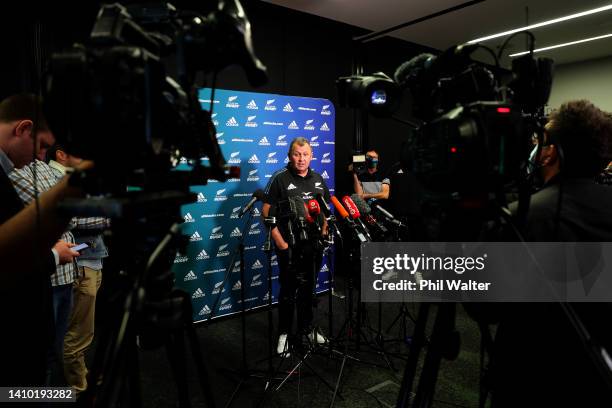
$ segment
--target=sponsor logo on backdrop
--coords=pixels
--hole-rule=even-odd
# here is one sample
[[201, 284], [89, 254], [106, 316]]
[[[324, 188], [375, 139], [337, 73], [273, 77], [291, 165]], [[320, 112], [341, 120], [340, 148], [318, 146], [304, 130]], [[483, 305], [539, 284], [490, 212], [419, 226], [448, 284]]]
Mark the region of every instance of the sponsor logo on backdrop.
[[323, 179], [328, 179], [330, 178], [326, 170], [321, 174], [321, 175]]
[[238, 227], [235, 227], [233, 231], [231, 232], [230, 237], [240, 237], [243, 235]]
[[222, 300], [221, 301], [221, 305], [219, 308], [220, 311], [231, 310], [233, 306], [233, 305], [230, 301], [230, 297], [227, 297]]
[[184, 222], [187, 223], [191, 223], [195, 222], [195, 220], [189, 212], [184, 216]]
[[289, 163], [289, 158], [287, 157], [285, 157], [284, 162], [285, 164]]
[[258, 108], [258, 107], [254, 100], [251, 100], [246, 106], [247, 109], [253, 110], [257, 110]]
[[321, 110], [320, 114], [326, 116], [327, 116], [331, 115], [331, 111], [329, 109], [330, 105], [323, 105], [321, 109]]
[[217, 142], [220, 145], [224, 145], [226, 143], [224, 139], [222, 139], [224, 132], [221, 132], [216, 134]]
[[271, 265], [273, 266], [277, 266], [278, 264], [277, 256], [275, 255], [274, 254], [271, 258]]
[[234, 207], [230, 216], [230, 219], [237, 219], [239, 218], [239, 214], [241, 207]]
[[225, 291], [224, 287], [223, 289], [224, 281], [220, 281], [214, 284], [213, 290], [211, 294], [217, 294], [221, 292], [221, 291], [225, 292]]
[[222, 239], [223, 237], [223, 233], [221, 232], [222, 228], [222, 226], [217, 226], [212, 229], [209, 239], [211, 240], [216, 239]]
[[249, 158], [248, 163], [255, 164], [259, 164], [260, 162], [260, 161], [256, 155], [257, 154], [254, 154]]
[[231, 178], [229, 179], [225, 182], [232, 183], [240, 182], [240, 179], [238, 178]]
[[272, 174], [267, 174], [263, 177], [267, 178], [271, 178], [272, 176]]
[[236, 193], [232, 196], [235, 198], [244, 197], [251, 197], [252, 195], [252, 193]]
[[270, 142], [268, 140], [266, 136], [264, 136], [258, 143], [258, 145], [263, 146], [270, 146]]
[[266, 292], [266, 293], [262, 299], [262, 301], [268, 301], [269, 299], [269, 292]]
[[192, 299], [195, 299], [204, 297], [205, 295], [201, 288], [197, 288], [194, 292], [192, 296]]
[[232, 290], [233, 291], [237, 291], [241, 289], [241, 281], [235, 281], [237, 282], [233, 285]]
[[[250, 297], [252, 298], [247, 298], [245, 299], [245, 303], [251, 302], [256, 300], [259, 298], [257, 297]], [[241, 299], [238, 299], [238, 303], [240, 304], [242, 302]]]
[[326, 122], [320, 127], [321, 132], [322, 131], [330, 131], [330, 130]]
[[219, 125], [219, 121], [215, 119], [218, 114], [219, 113], [214, 113], [211, 115], [212, 121], [214, 126], [218, 126]]
[[232, 138], [231, 141], [234, 142], [251, 143], [255, 142], [254, 141], [254, 139], [242, 138]]
[[219, 189], [221, 190], [217, 190], [216, 195], [214, 199], [215, 202], [218, 202], [227, 200], [227, 196], [225, 195], [224, 194], [226, 190], [227, 189]]
[[261, 263], [259, 259], [257, 259], [253, 264], [251, 268], [252, 269], [261, 269], [263, 268], [263, 264]]
[[268, 155], [266, 162], [268, 164], [273, 164], [278, 163], [278, 159], [275, 157], [277, 153], [278, 152], [270, 152]]
[[197, 257], [196, 255], [196, 260], [200, 261], [205, 259], [209, 259], [210, 257], [206, 252], [206, 250], [202, 249], [204, 250], [201, 250]]
[[311, 146], [316, 147], [320, 146], [318, 140], [319, 136], [313, 136], [312, 138], [311, 136], [310, 142]]
[[208, 275], [212, 274], [225, 272], [227, 270], [224, 268], [221, 268], [217, 269], [207, 270], [203, 272], [203, 275]]
[[247, 122], [245, 123], [245, 127], [252, 127], [250, 128], [258, 127], [258, 124], [255, 122], [254, 121], [256, 118], [255, 114], [254, 116], [250, 116], [247, 118]]
[[230, 154], [230, 158], [228, 161], [229, 164], [239, 164], [241, 163], [241, 159], [239, 157], [240, 152], [238, 150], [237, 152], [233, 152]]
[[324, 141], [324, 144], [327, 145], [335, 145], [335, 142], [333, 141]]
[[226, 107], [231, 108], [239, 108], [240, 106], [238, 102], [237, 101], [238, 96], [229, 96], [226, 105]]
[[299, 108], [298, 106], [298, 110], [303, 111], [317, 112], [315, 108], [304, 107], [300, 106]]
[[252, 212], [254, 216], [260, 216], [261, 214], [257, 207], [253, 207]]
[[266, 106], [265, 104], [264, 110], [269, 111], [276, 111], [277, 109], [278, 108], [274, 105], [275, 99], [270, 99], [266, 101]]
[[189, 261], [189, 258], [186, 256], [182, 256], [177, 254], [175, 257], [174, 262], [174, 264], [181, 263], [185, 263]]
[[220, 213], [222, 214], [205, 214], [201, 215], [201, 218], [215, 218], [224, 217], [224, 214]]
[[200, 203], [206, 203], [207, 201], [207, 200], [203, 193], [201, 193], [201, 192], [197, 194], [197, 202]]
[[231, 118], [226, 121], [226, 126], [229, 127], [238, 127], [239, 125], [235, 118], [233, 117], [229, 117]]
[[248, 235], [256, 235], [261, 233], [261, 230], [257, 227], [259, 226], [259, 222], [256, 222], [252, 224], [248, 233]]
[[283, 108], [283, 111], [286, 112], [292, 112], [294, 111], [291, 105], [289, 104], [291, 103], [287, 103]]
[[263, 282], [262, 281], [260, 278], [261, 278], [261, 274], [257, 274], [255, 275], [254, 275], [251, 282], [250, 287], [254, 287], [261, 286]]
[[329, 152], [325, 153], [324, 153], [322, 157], [321, 163], [325, 164], [330, 163], [331, 163], [331, 153]]
[[312, 125], [313, 121], [312, 119], [306, 121], [304, 126], [304, 130], [315, 130], [315, 128], [313, 124]]
[[222, 257], [229, 256], [230, 253], [228, 249], [227, 248], [229, 244], [224, 244], [219, 247], [217, 252], [216, 257]]
[[211, 310], [208, 305], [204, 305], [204, 307], [200, 310], [199, 315], [202, 316], [207, 315], [211, 313]]
[[263, 125], [268, 126], [284, 126], [284, 122], [277, 122], [265, 121], [264, 120]]
[[245, 249], [246, 251], [251, 250], [257, 249], [257, 246], [246, 246]]
[[185, 275], [184, 280], [185, 281], [191, 281], [197, 279], [197, 277], [195, 273], [191, 270]]
[[276, 146], [287, 146], [286, 135], [282, 135], [278, 136], [276, 143]]
[[[201, 103], [210, 104], [211, 102], [211, 100], [209, 99], [199, 99], [197, 100]], [[215, 104], [217, 104], [221, 101], [217, 100], [214, 100], [213, 103]]]
[[234, 264], [234, 266], [232, 270], [232, 273], [239, 272], [240, 272], [240, 261], [236, 261]]
[[191, 235], [190, 240], [191, 242], [195, 242], [202, 241], [202, 238], [198, 232], [199, 231], [196, 231]]
[[329, 270], [328, 266], [326, 265], [328, 264], [324, 264], [320, 270], [320, 272], [328, 272]]
[[294, 121], [293, 121], [288, 125], [288, 129], [292, 129], [296, 130], [299, 129], [299, 128], [296, 122]]
[[256, 182], [260, 180], [260, 177], [256, 174], [258, 173], [258, 169], [254, 169], [254, 170], [249, 171], [249, 176], [248, 174], [247, 181], [250, 182]]

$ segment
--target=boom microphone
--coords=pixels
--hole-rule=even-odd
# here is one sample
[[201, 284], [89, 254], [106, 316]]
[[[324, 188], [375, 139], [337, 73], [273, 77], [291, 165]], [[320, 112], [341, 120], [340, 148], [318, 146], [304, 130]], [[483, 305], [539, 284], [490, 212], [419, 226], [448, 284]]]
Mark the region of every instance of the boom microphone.
[[263, 190], [259, 189], [252, 194], [252, 198], [251, 199], [242, 209], [238, 215], [240, 219], [246, 212], [248, 212], [257, 201], [263, 201], [266, 195]]
[[387, 220], [388, 221], [400, 227], [401, 227], [405, 225], [398, 220], [390, 213], [385, 209], [379, 205], [378, 204], [374, 204], [374, 206]]

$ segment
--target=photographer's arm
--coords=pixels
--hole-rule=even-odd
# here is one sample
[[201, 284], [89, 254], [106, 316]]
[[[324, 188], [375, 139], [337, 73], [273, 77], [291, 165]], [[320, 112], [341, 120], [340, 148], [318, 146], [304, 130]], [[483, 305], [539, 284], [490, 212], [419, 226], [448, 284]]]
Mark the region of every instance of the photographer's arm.
[[[281, 250], [285, 250], [289, 247], [288, 243], [284, 240], [277, 226], [275, 226], [271, 232], [272, 239], [273, 239], [277, 248]], [[264, 218], [268, 216], [271, 206], [270, 204], [264, 203], [262, 207], [262, 215]]]
[[361, 194], [362, 198], [365, 199], [388, 199], [390, 190], [390, 185], [388, 184], [382, 184], [381, 189], [381, 191], [377, 193], [365, 193]]
[[353, 182], [354, 192], [360, 196], [362, 196], [362, 198], [364, 194], [362, 186], [356, 173], [353, 172]]

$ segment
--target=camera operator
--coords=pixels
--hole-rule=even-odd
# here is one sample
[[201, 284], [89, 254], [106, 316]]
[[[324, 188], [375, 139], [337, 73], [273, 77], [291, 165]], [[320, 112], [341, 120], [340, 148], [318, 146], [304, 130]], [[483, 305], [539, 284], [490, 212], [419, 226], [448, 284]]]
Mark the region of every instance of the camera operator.
[[379, 171], [379, 155], [375, 150], [371, 149], [366, 152], [366, 170], [359, 171], [351, 167], [349, 170], [353, 170], [353, 184], [355, 193], [361, 196], [366, 202], [371, 203], [376, 200], [386, 200], [389, 198], [390, 186], [390, 180]]
[[[526, 222], [525, 241], [612, 242], [612, 188], [595, 182], [595, 177], [605, 165], [612, 140], [612, 120], [587, 100], [567, 102], [550, 116], [536, 162], [544, 182], [543, 188], [531, 197], [531, 202]], [[612, 398], [609, 391], [580, 338], [559, 303], [539, 304], [513, 304], [502, 317], [495, 340], [493, 406], [610, 406]], [[610, 352], [612, 348], [612, 339], [608, 318], [612, 311], [608, 303], [574, 303], [569, 305], [576, 313], [592, 337]], [[509, 207], [515, 214], [518, 208], [515, 203]]]
[[[284, 204], [293, 199], [296, 204], [305, 206], [304, 200], [313, 199], [315, 194], [320, 193], [328, 200], [331, 198], [323, 177], [309, 168], [312, 157], [312, 149], [307, 139], [299, 137], [291, 142], [288, 154], [289, 160], [287, 167], [278, 171], [272, 176], [266, 189], [266, 196], [262, 211], [263, 216], [267, 218], [272, 208], [278, 221], [271, 233], [276, 246], [280, 272], [279, 281], [280, 285], [279, 304], [279, 336], [277, 352], [283, 356], [288, 356], [288, 336], [292, 328], [294, 309], [297, 305], [297, 323], [298, 335], [308, 335], [310, 341], [322, 344], [326, 342], [325, 337], [312, 328], [315, 277], [320, 268], [322, 260], [322, 247], [319, 242], [322, 236], [316, 236], [318, 229], [311, 228], [307, 231], [299, 230], [294, 221], [295, 217], [286, 213]], [[327, 234], [327, 226], [323, 217], [320, 215], [315, 221], [321, 229], [323, 237]], [[307, 234], [308, 239], [301, 239], [301, 234]]]

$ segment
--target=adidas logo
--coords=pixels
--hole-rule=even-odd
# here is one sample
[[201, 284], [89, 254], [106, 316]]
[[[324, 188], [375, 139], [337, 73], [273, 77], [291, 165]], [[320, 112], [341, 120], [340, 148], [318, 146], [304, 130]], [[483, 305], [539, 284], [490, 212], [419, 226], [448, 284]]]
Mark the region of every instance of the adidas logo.
[[225, 245], [221, 245], [218, 249], [216, 257], [224, 257], [229, 255], [229, 250], [227, 250], [227, 248], [229, 244], [223, 244]]
[[211, 310], [208, 305], [205, 305], [201, 310], [199, 313], [200, 316], [206, 315], [211, 313]]
[[234, 207], [230, 216], [230, 219], [235, 219], [239, 218], [238, 216], [239, 210], [240, 212], [241, 207]]
[[217, 190], [216, 195], [214, 199], [215, 202], [223, 201], [227, 200], [227, 196], [223, 194], [226, 190], [227, 189], [219, 189], [221, 190]]
[[331, 111], [329, 109], [330, 105], [323, 105], [321, 109], [321, 115], [327, 115], [325, 116], [331, 115]]
[[187, 223], [191, 223], [195, 222], [195, 221], [191, 214], [188, 212], [184, 217], [184, 222]]
[[[217, 293], [221, 292], [222, 288], [224, 282], [222, 281], [215, 283], [212, 293], [213, 294], [219, 294]], [[225, 291], [224, 289], [223, 291]]]
[[185, 276], [184, 279], [184, 281], [191, 281], [197, 279], [197, 277], [194, 272], [190, 270]]
[[228, 310], [232, 309], [233, 305], [228, 301], [230, 301], [230, 297], [227, 297], [221, 300], [221, 305], [219, 309], [221, 311]]
[[269, 111], [276, 111], [277, 109], [275, 105], [272, 104], [276, 101], [273, 99], [271, 99], [266, 101], [266, 105], [264, 108], [264, 110]]
[[228, 162], [230, 164], [239, 164], [241, 163], [241, 159], [239, 157], [240, 152], [239, 151], [237, 152], [233, 152], [230, 154], [230, 158]]
[[258, 107], [254, 100], [251, 100], [246, 106], [247, 109], [256, 110], [258, 109]]
[[260, 234], [261, 230], [257, 227], [259, 226], [259, 222], [256, 222], [251, 225], [248, 235], [255, 235]]
[[238, 227], [237, 227], [231, 232], [230, 236], [233, 237], [241, 237], [242, 235], [242, 234]]
[[210, 258], [210, 257], [204, 249], [196, 256], [196, 260], [205, 260]]
[[247, 118], [247, 122], [245, 123], [245, 127], [250, 127], [255, 128], [253, 127], [258, 127], [258, 124], [253, 120], [257, 117], [255, 116], [250, 116]]
[[203, 203], [207, 202], [207, 200], [203, 193], [201, 193], [201, 192], [197, 194], [197, 202], [199, 203]]
[[271, 152], [270, 154], [269, 152], [266, 162], [268, 164], [273, 164], [278, 163], [278, 159], [275, 157], [277, 153], [278, 152]]
[[222, 239], [223, 237], [223, 233], [220, 232], [222, 228], [222, 226], [217, 226], [212, 229], [209, 239]]
[[201, 298], [205, 296], [204, 292], [200, 289], [202, 288], [197, 288], [195, 292], [193, 293], [192, 298], [192, 299]]
[[321, 163], [331, 163], [331, 159], [330, 157], [331, 153], [329, 151], [328, 153], [324, 153], [322, 157]]
[[320, 127], [321, 132], [322, 131], [328, 131], [330, 130], [326, 122]]
[[322, 175], [321, 175], [323, 179], [329, 179], [329, 176], [326, 170], [324, 171], [323, 171]]
[[217, 142], [220, 145], [224, 145], [226, 143], [224, 139], [222, 139], [224, 132], [221, 132], [216, 134]]
[[226, 105], [226, 107], [231, 108], [239, 108], [240, 105], [236, 102], [238, 96], [229, 96]]
[[195, 242], [203, 240], [202, 239], [202, 238], [198, 232], [199, 231], [196, 231], [191, 235], [190, 240], [191, 242]]
[[283, 111], [286, 112], [292, 112], [294, 111], [290, 104], [291, 103], [287, 103], [283, 108]]
[[258, 145], [263, 146], [270, 146], [270, 144], [267, 138], [267, 137], [264, 136], [259, 142]]
[[259, 181], [259, 176], [257, 175], [258, 169], [254, 169], [254, 170], [249, 171], [249, 174], [246, 181], [253, 182]]
[[403, 169], [400, 168], [397, 172], [396, 174], [404, 174]]
[[291, 183], [290, 184], [287, 188], [287, 190], [292, 190], [297, 188], [296, 186]]
[[253, 211], [253, 215], [255, 216], [257, 216], [261, 215], [260, 212], [257, 207], [254, 207], [252, 213]]
[[313, 121], [312, 118], [311, 120], [307, 120], [305, 123], [304, 130], [314, 130], [315, 128], [313, 124], [312, 126]]
[[254, 164], [258, 164], [261, 162], [255, 154], [249, 158], [248, 163]]
[[288, 128], [291, 129], [299, 129], [299, 127], [298, 127], [296, 122], [294, 121], [293, 121], [289, 124]]
[[175, 256], [174, 263], [174, 264], [181, 263], [185, 263], [189, 261], [189, 258], [185, 256], [182, 256], [178, 254]]
[[328, 266], [326, 265], [328, 264], [324, 264], [320, 270], [320, 272], [328, 272], [329, 270]]
[[315, 182], [315, 188], [318, 189], [323, 190], [324, 188], [322, 187], [322, 183], [320, 182]]
[[229, 127], [238, 127], [239, 125], [235, 118], [233, 117], [232, 117], [226, 122], [226, 126]]
[[250, 287], [254, 287], [261, 286], [263, 282], [260, 280], [261, 274], [256, 274], [258, 275], [254, 275], [250, 285]]
[[276, 146], [287, 146], [287, 141], [283, 139], [287, 138], [286, 137], [286, 135], [279, 135], [276, 142]]
[[[261, 263], [258, 258], [253, 264], [252, 267], [252, 269], [262, 269], [263, 267], [262, 263]], [[252, 279], [255, 280], [255, 277]], [[259, 276], [258, 274], [257, 276]]]
[[241, 288], [241, 281], [238, 281], [233, 285], [232, 290], [235, 291], [240, 290]]

